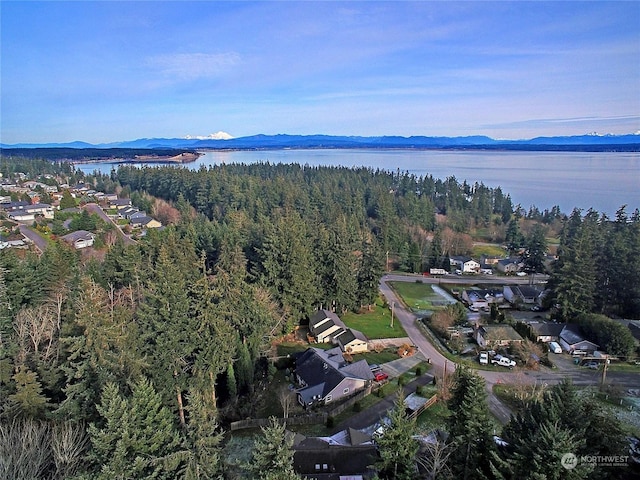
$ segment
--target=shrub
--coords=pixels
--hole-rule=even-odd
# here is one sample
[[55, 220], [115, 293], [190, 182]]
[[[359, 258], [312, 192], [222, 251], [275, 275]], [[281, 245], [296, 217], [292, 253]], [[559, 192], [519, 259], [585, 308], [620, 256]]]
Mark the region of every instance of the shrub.
[[354, 403], [353, 407], [353, 411], [356, 412], [356, 413], [361, 411], [362, 410], [362, 406], [360, 402], [358, 401]]
[[333, 416], [328, 416], [326, 420], [326, 427], [329, 428], [333, 428], [335, 424], [335, 420]]

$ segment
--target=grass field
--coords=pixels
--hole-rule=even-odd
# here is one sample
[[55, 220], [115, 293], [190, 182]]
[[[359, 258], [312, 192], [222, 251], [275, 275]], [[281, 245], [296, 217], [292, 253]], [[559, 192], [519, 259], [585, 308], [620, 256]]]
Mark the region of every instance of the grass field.
[[428, 310], [433, 311], [440, 309], [448, 304], [444, 298], [433, 290], [431, 285], [420, 282], [388, 282], [391, 287], [402, 299], [406, 306], [415, 312]]
[[473, 245], [471, 256], [474, 258], [479, 258], [484, 255], [488, 256], [499, 257], [505, 257], [508, 253], [505, 249], [498, 245]]
[[349, 312], [340, 317], [347, 327], [352, 328], [361, 332], [369, 339], [396, 338], [408, 336], [398, 320], [394, 322], [391, 328], [391, 310], [387, 307], [383, 306], [382, 300], [379, 299], [371, 311], [362, 313], [355, 313]]

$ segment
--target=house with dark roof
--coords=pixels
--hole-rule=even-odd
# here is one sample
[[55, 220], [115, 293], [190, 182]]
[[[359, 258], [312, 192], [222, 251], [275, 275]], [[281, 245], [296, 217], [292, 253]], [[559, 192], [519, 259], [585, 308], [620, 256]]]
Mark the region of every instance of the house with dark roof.
[[489, 305], [493, 303], [500, 304], [504, 302], [504, 297], [502, 289], [464, 289], [461, 296], [463, 300], [468, 306], [472, 306], [479, 309], [485, 309], [489, 307]]
[[315, 348], [309, 348], [295, 359], [295, 378], [300, 387], [297, 391], [298, 402], [306, 408], [315, 405], [323, 405], [350, 396], [366, 387], [373, 379], [373, 375], [366, 360], [362, 360], [352, 363], [347, 363], [339, 346], [327, 351]]
[[348, 328], [338, 332], [333, 336], [332, 341], [338, 344], [343, 352], [354, 353], [362, 353], [368, 351], [368, 339], [359, 331]]
[[113, 208], [115, 208], [119, 210], [124, 208], [131, 207], [132, 204], [130, 199], [128, 198], [118, 198], [114, 199], [110, 199], [109, 202], [109, 206]]
[[483, 325], [477, 326], [474, 332], [474, 338], [480, 347], [491, 348], [502, 346], [507, 346], [513, 343], [523, 343], [523, 338], [510, 325], [494, 324], [492, 325]]
[[505, 285], [503, 289], [504, 298], [513, 305], [522, 304], [529, 304], [527, 305], [537, 304], [542, 294], [542, 289], [528, 285]]
[[589, 352], [593, 352], [597, 350], [599, 346], [592, 342], [586, 340], [583, 332], [579, 325], [575, 324], [565, 324], [559, 336], [558, 342], [565, 351], [572, 353], [576, 350], [583, 350]]
[[54, 219], [54, 209], [51, 205], [38, 203], [34, 204], [30, 204], [22, 205], [26, 202], [13, 202], [8, 210], [8, 217], [13, 220], [20, 222], [34, 221], [36, 216], [42, 216], [47, 219]]
[[94, 234], [84, 230], [78, 230], [61, 237], [61, 239], [72, 246], [77, 249], [87, 248], [92, 246], [94, 242], [95, 236]]
[[133, 228], [159, 228], [163, 225], [158, 221], [146, 215], [136, 216], [130, 219], [130, 223]]
[[560, 334], [564, 328], [565, 324], [556, 323], [550, 322], [542, 322], [540, 323], [530, 324], [531, 330], [537, 342], [542, 342], [546, 343], [551, 342], [558, 342]]
[[333, 334], [341, 330], [345, 330], [346, 326], [336, 314], [328, 310], [319, 310], [312, 315], [310, 319], [309, 326], [310, 333], [315, 337], [318, 343], [329, 343], [332, 339], [332, 334]]
[[507, 258], [505, 259], [501, 259], [497, 262], [496, 266], [499, 272], [507, 274], [512, 274], [518, 272], [523, 268], [523, 264], [520, 258]]
[[335, 313], [328, 310], [319, 310], [312, 315], [309, 322], [309, 326], [310, 334], [315, 337], [317, 343], [327, 343], [331, 342], [338, 345], [342, 348], [343, 352], [358, 353], [367, 351], [368, 347], [368, 339], [359, 331], [347, 328], [340, 318]]
[[329, 437], [305, 437], [296, 433], [294, 438], [293, 451], [293, 462], [294, 470], [305, 478], [317, 480], [335, 480], [354, 479], [367, 480], [375, 477], [376, 471], [372, 468], [378, 457], [377, 451], [370, 435], [354, 429], [350, 428]]

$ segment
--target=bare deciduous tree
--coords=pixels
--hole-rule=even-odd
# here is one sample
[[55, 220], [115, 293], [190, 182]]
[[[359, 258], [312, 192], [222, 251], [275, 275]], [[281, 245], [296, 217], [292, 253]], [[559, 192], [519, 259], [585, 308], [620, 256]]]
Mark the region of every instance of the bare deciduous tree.
[[18, 363], [23, 363], [29, 353], [34, 353], [44, 360], [49, 360], [52, 356], [54, 351], [53, 347], [58, 335], [60, 322], [57, 312], [52, 304], [46, 304], [37, 307], [23, 308], [16, 316], [14, 327], [20, 346], [20, 351], [17, 356]]
[[278, 393], [278, 398], [282, 407], [283, 411], [283, 418], [288, 418], [292, 402], [292, 394], [286, 386], [283, 386]]
[[51, 465], [51, 442], [50, 427], [46, 423], [29, 420], [16, 420], [9, 422], [0, 422], [0, 478], [18, 480], [30, 480], [42, 478]]
[[449, 458], [454, 451], [453, 444], [444, 441], [436, 437], [434, 442], [423, 443], [417, 456], [416, 460], [419, 465], [425, 471], [426, 479], [431, 480], [438, 478], [451, 478], [451, 470], [448, 463]]
[[84, 453], [89, 443], [89, 439], [83, 424], [74, 424], [70, 422], [64, 422], [53, 427], [52, 432], [51, 444], [54, 464], [56, 469], [55, 478], [62, 480], [73, 477], [78, 471], [84, 459]]

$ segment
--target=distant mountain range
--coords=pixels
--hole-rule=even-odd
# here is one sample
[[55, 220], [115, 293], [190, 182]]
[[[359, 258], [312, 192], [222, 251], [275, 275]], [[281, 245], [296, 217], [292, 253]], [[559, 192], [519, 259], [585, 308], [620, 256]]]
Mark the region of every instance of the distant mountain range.
[[640, 134], [614, 135], [598, 135], [594, 134], [575, 136], [541, 137], [525, 140], [498, 140], [483, 136], [449, 137], [412, 136], [408, 137], [396, 136], [363, 137], [357, 136], [303, 135], [261, 135], [232, 138], [191, 137], [187, 138], [156, 138], [100, 144], [94, 144], [78, 141], [66, 143], [25, 144], [0, 144], [0, 148], [6, 149], [23, 148], [94, 148], [105, 149], [109, 148], [158, 149], [276, 149], [349, 148], [400, 148], [431, 149], [560, 150], [598, 151], [611, 150], [640, 151]]

